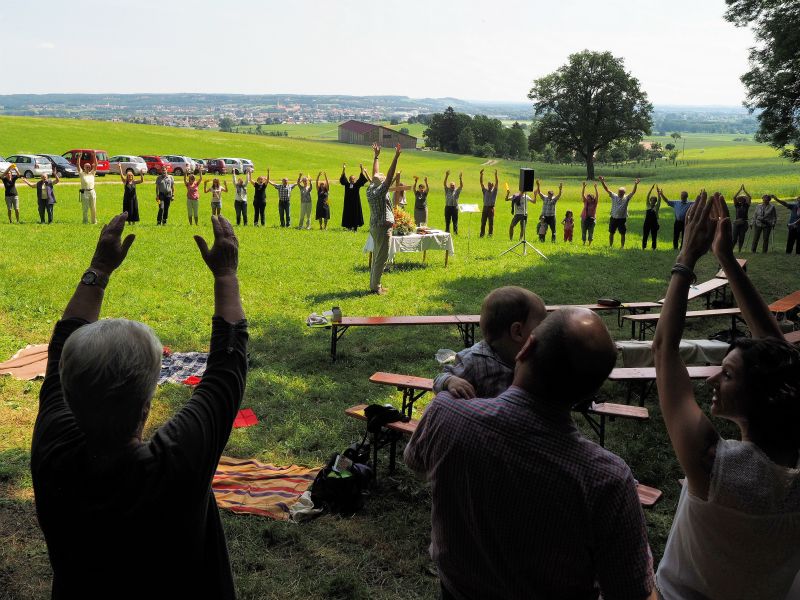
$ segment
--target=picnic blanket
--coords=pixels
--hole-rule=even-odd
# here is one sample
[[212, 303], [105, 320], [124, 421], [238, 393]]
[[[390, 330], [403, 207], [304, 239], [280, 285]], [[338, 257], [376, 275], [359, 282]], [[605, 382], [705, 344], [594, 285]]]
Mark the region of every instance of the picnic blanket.
[[39, 344], [37, 345], [28, 345], [13, 355], [11, 359], [0, 364], [0, 375], [10, 375], [16, 379], [21, 380], [32, 380], [40, 377], [44, 377], [47, 365], [48, 348], [48, 344]]
[[158, 386], [168, 382], [179, 384], [184, 383], [189, 377], [202, 377], [205, 370], [208, 357], [207, 353], [194, 352], [178, 353], [176, 352], [162, 357], [162, 366], [160, 375], [158, 381]]
[[288, 520], [290, 516], [290, 509], [311, 486], [320, 467], [310, 468], [294, 465], [283, 467], [264, 464], [252, 459], [239, 459], [222, 456], [213, 479], [212, 488], [217, 504], [220, 508], [239, 513], [248, 513], [280, 520]]

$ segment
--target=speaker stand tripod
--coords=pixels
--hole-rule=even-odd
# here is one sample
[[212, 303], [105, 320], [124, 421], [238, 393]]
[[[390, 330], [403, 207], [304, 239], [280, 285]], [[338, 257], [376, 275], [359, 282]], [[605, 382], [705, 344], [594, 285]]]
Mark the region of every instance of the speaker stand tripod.
[[514, 252], [516, 254], [521, 254], [517, 249], [522, 247], [521, 256], [527, 256], [528, 247], [546, 260], [548, 260], [546, 256], [532, 244], [527, 241], [527, 216], [528, 209], [527, 205], [528, 201], [527, 196], [523, 193], [521, 193], [520, 201], [524, 203], [524, 218], [521, 224], [522, 232], [522, 236], [520, 240], [498, 256], [502, 256], [510, 252]]

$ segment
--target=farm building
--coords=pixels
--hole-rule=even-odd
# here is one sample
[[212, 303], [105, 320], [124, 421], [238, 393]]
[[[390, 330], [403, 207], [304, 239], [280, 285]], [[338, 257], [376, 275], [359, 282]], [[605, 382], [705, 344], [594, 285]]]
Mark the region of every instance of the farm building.
[[346, 143], [364, 145], [370, 145], [376, 142], [385, 147], [389, 147], [394, 146], [399, 143], [403, 149], [415, 149], [417, 145], [417, 138], [413, 136], [405, 134], [383, 126], [352, 120], [343, 123], [338, 126], [338, 141]]

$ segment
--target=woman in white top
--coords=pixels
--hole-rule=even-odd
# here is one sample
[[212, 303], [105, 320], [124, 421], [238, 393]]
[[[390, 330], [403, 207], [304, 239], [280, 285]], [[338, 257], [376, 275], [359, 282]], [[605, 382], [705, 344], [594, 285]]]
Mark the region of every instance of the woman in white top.
[[243, 218], [244, 225], [247, 226], [247, 191], [248, 187], [251, 182], [251, 172], [249, 169], [246, 174], [246, 181], [241, 177], [236, 178], [236, 174], [232, 174], [232, 178], [235, 194], [234, 205], [236, 217], [236, 222], [237, 226], [241, 224]]
[[[663, 599], [788, 600], [791, 585], [800, 570], [800, 472], [798, 463], [800, 443], [800, 350], [787, 343], [769, 309], [734, 258], [731, 225], [724, 199], [717, 193], [710, 201], [704, 192], [687, 214], [683, 246], [675, 265], [653, 345], [660, 405], [670, 439], [686, 478], [666, 548], [657, 573], [657, 585]], [[721, 372], [707, 381], [713, 389], [710, 414], [732, 421], [740, 428], [741, 441], [723, 439], [695, 401], [693, 387], [678, 351], [685, 320], [689, 287], [694, 279], [693, 266], [711, 248], [719, 261], [753, 337], [736, 339], [722, 363]]]
[[227, 193], [228, 189], [225, 180], [221, 184], [219, 178], [214, 178], [211, 183], [212, 183], [210, 190], [209, 188], [207, 179], [204, 183], [204, 193], [211, 193], [211, 202], [212, 216], [216, 215], [221, 216], [222, 198], [222, 193]]
[[[77, 161], [80, 179], [80, 195], [82, 207], [83, 224], [87, 223], [96, 224], [96, 203], [95, 180], [97, 169], [97, 157], [95, 151], [83, 152]], [[90, 161], [82, 163], [82, 159]]]

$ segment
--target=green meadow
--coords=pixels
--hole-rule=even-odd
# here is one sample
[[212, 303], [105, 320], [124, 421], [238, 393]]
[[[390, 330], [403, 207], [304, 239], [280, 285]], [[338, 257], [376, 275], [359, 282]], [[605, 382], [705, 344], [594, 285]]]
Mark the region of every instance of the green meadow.
[[[279, 464], [318, 465], [362, 436], [361, 426], [343, 415], [344, 408], [357, 403], [401, 402], [396, 391], [368, 383], [373, 371], [386, 371], [433, 377], [439, 370], [433, 354], [440, 348], [461, 349], [456, 329], [430, 328], [352, 329], [341, 339], [339, 361], [329, 361], [330, 332], [306, 327], [305, 317], [340, 305], [345, 315], [387, 315], [476, 313], [489, 290], [502, 285], [522, 285], [539, 293], [548, 304], [587, 303], [608, 296], [631, 302], [661, 299], [674, 258], [671, 210], [663, 207], [658, 251], [640, 249], [645, 193], [656, 182], [671, 197], [703, 188], [731, 195], [743, 181], [754, 196], [769, 192], [786, 199], [800, 194], [797, 166], [782, 160], [772, 148], [730, 136], [686, 136], [686, 152], [677, 166], [645, 163], [598, 170], [614, 186], [632, 186], [635, 176], [643, 179], [631, 205], [626, 249], [608, 248], [608, 198], [602, 195], [594, 245], [582, 246], [577, 223], [573, 244], [562, 242], [560, 222], [566, 210], [580, 213], [579, 191], [585, 171], [577, 166], [533, 164], [545, 190], [565, 184], [558, 210], [558, 243], [535, 243], [549, 257], [498, 255], [509, 246], [510, 205], [498, 200], [494, 237], [479, 239], [479, 215], [462, 215], [454, 254], [446, 268], [441, 252], [429, 252], [425, 265], [416, 254], [401, 255], [383, 280], [391, 292], [385, 298], [369, 294], [365, 228], [354, 234], [339, 228], [343, 192], [337, 181], [344, 162], [350, 174], [371, 163], [371, 150], [299, 134], [283, 138], [88, 121], [1, 117], [0, 154], [64, 151], [80, 147], [102, 148], [111, 154], [172, 153], [198, 157], [235, 156], [253, 159], [257, 176], [270, 167], [272, 179], [326, 171], [331, 181], [332, 220], [328, 231], [279, 229], [275, 191], [267, 192], [267, 228], [239, 227], [241, 291], [251, 333], [251, 364], [243, 406], [253, 408], [261, 423], [233, 431], [225, 454]], [[223, 513], [239, 597], [256, 599], [436, 598], [438, 585], [428, 553], [431, 499], [427, 487], [401, 464], [393, 477], [384, 476], [361, 512], [350, 518], [326, 516], [302, 525]], [[102, 315], [145, 321], [174, 351], [207, 350], [213, 306], [212, 281], [191, 237], [196, 233], [211, 237], [209, 198], [201, 197], [201, 226], [188, 226], [180, 182], [167, 227], [155, 227], [157, 205], [150, 184], [138, 189], [142, 222], [129, 228], [138, 236], [125, 262], [109, 283]], [[55, 224], [39, 225], [33, 190], [21, 186], [22, 225], [0, 222], [0, 361], [28, 344], [45, 343], [93, 253], [100, 226], [82, 225], [77, 185], [67, 180], [56, 186]], [[0, 599], [32, 599], [49, 597], [49, 565], [44, 541], [36, 522], [29, 469], [30, 443], [41, 381], [21, 382], [0, 376]], [[664, 498], [645, 514], [655, 561], [660, 559], [676, 506], [681, 472], [668, 441], [655, 398], [649, 397], [650, 422], [615, 422], [608, 425], [606, 446], [626, 460], [639, 481], [662, 489]], [[399, 158], [404, 183], [414, 175], [430, 178], [430, 225], [444, 228], [442, 181], [445, 171], [465, 176], [461, 202], [480, 204], [479, 169], [514, 186], [521, 163], [504, 161], [482, 168], [483, 159], [425, 151], [406, 151]], [[787, 211], [780, 206], [773, 251], [766, 254], [744, 252], [750, 276], [769, 302], [800, 288], [798, 257], [784, 255]], [[147, 433], [168, 419], [191, 395], [187, 387], [168, 385], [157, 390]], [[118, 177], [106, 177], [98, 187], [98, 218], [102, 224], [121, 210], [122, 193]], [[727, 320], [691, 321], [684, 337], [701, 339], [727, 326]], [[600, 390], [600, 399], [624, 403], [625, 388], [609, 383]], [[619, 328], [614, 315], [606, 320], [614, 339], [630, 339], [629, 327]], [[700, 281], [711, 277], [718, 267], [708, 256], [697, 267]], [[223, 214], [233, 217], [232, 194], [224, 197]], [[292, 225], [299, 218], [299, 197], [292, 201]], [[393, 151], [386, 149], [380, 165], [386, 170]], [[706, 387], [698, 383], [700, 401], [707, 407]], [[587, 436], [595, 435], [578, 419]], [[428, 399], [418, 402], [418, 415]]]

